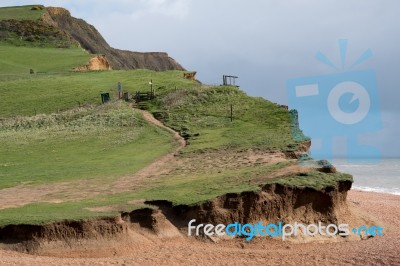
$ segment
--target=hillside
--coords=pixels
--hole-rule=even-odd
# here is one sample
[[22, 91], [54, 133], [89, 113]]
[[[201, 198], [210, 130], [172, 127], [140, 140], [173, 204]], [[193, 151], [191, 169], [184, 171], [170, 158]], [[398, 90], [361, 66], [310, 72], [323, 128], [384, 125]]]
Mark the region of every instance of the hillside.
[[[304, 136], [295, 141], [291, 135], [294, 130], [289, 113], [285, 108], [264, 99], [251, 97], [236, 87], [228, 86], [206, 86], [183, 78], [183, 73], [178, 71], [156, 72], [145, 70], [112, 71], [41, 75], [2, 81], [0, 88], [4, 102], [0, 130], [0, 152], [6, 155], [0, 165], [2, 169], [0, 197], [1, 201], [0, 224], [21, 223], [43, 223], [67, 219], [81, 219], [95, 216], [114, 215], [119, 212], [151, 206], [144, 201], [167, 200], [175, 205], [196, 205], [230, 193], [259, 193], [265, 185], [279, 184], [315, 191], [336, 191], [325, 196], [336, 197], [340, 187], [344, 186], [342, 194], [348, 190], [351, 176], [338, 173], [327, 174], [297, 167], [296, 158], [307, 151], [310, 142]], [[121, 81], [126, 91], [131, 91], [137, 88], [148, 90], [148, 82], [152, 78], [156, 96], [152, 101], [126, 103], [117, 100], [113, 92], [113, 103], [104, 106], [99, 104], [99, 93], [114, 85], [117, 80]], [[153, 115], [169, 127], [177, 131], [186, 141], [186, 147], [176, 153], [177, 144], [169, 133], [162, 129], [157, 130], [142, 117]], [[130, 105], [146, 109], [148, 113], [141, 113], [136, 109], [130, 110]], [[27, 196], [16, 198], [9, 196], [18, 192]], [[51, 163], [45, 159], [50, 155], [57, 160]], [[233, 122], [230, 118], [231, 103], [233, 107]]]
[[[351, 175], [336, 172], [335, 168], [326, 161], [314, 161], [307, 155], [311, 143], [298, 126], [295, 111], [262, 98], [252, 97], [236, 86], [207, 85], [185, 78], [185, 73], [164, 54], [140, 54], [119, 51], [109, 47], [93, 26], [72, 17], [66, 9], [31, 6], [0, 9], [3, 24], [0, 46], [0, 100], [0, 248], [43, 254], [84, 240], [96, 246], [99, 239], [118, 240], [141, 236], [138, 241], [153, 241], [152, 237], [182, 237], [191, 218], [206, 223], [230, 223], [236, 221], [252, 223], [265, 220], [289, 222], [340, 222], [353, 217], [348, 208], [346, 198], [352, 184]], [[94, 53], [105, 53], [108, 60], [121, 70], [93, 71], [70, 71], [87, 63]], [[123, 100], [118, 96], [117, 87], [118, 81], [129, 98]], [[109, 93], [110, 101], [102, 104], [100, 94]], [[134, 97], [138, 91], [146, 94], [144, 98]], [[11, 19], [8, 13], [19, 14], [17, 19]], [[127, 69], [147, 66], [152, 69]]]
[[[46, 215], [53, 206], [43, 202], [56, 201], [63, 212], [58, 219], [76, 217], [76, 208], [89, 217], [103, 214], [96, 211], [81, 211], [85, 208], [109, 205], [112, 211], [136, 208], [144, 203], [128, 205], [131, 200], [168, 200], [176, 204], [195, 204], [229, 193], [247, 191], [259, 191], [263, 185], [273, 183], [305, 186], [314, 189], [324, 189], [349, 180], [349, 176], [337, 173], [323, 174], [314, 170], [326, 166], [318, 164], [313, 168], [303, 170], [296, 165], [296, 159], [306, 154], [310, 144], [308, 140], [291, 120], [288, 110], [265, 99], [251, 97], [235, 86], [207, 86], [184, 78], [183, 71], [126, 70], [71, 72], [71, 66], [83, 65], [92, 55], [78, 47], [83, 46], [92, 52], [113, 51], [93, 27], [80, 20], [71, 17], [67, 10], [59, 8], [45, 8], [34, 6], [0, 10], [0, 17], [6, 18], [5, 22], [17, 35], [8, 34], [0, 46], [0, 53], [3, 63], [0, 67], [0, 96], [2, 103], [0, 110], [0, 152], [7, 155], [1, 161], [0, 196], [3, 205], [1, 225], [12, 221], [19, 223], [27, 217], [38, 222], [52, 220], [56, 214]], [[150, 79], [156, 96], [150, 101], [125, 103], [118, 100], [116, 88], [117, 82], [121, 82], [124, 91], [132, 95], [137, 91], [148, 91]], [[151, 113], [164, 124], [184, 138], [186, 146], [167, 162], [158, 163], [157, 158], [172, 153], [177, 145], [176, 140], [157, 124], [154, 130], [154, 120], [150, 119]], [[15, 193], [14, 188], [35, 196], [15, 200], [6, 196]], [[112, 103], [107, 107], [102, 107], [100, 94], [104, 92], [110, 92]], [[8, 20], [7, 13], [11, 10], [22, 18], [34, 11], [30, 19]], [[57, 161], [50, 164], [45, 159], [50, 153]], [[31, 215], [16, 218], [19, 209]], [[19, 35], [35, 36], [34, 40], [13, 37]], [[43, 207], [43, 213], [31, 208], [32, 204]], [[137, 109], [129, 111], [130, 106], [147, 110], [143, 114]], [[26, 25], [25, 31], [14, 25]], [[28, 160], [23, 160], [27, 153], [31, 155]], [[146, 165], [150, 170], [139, 171]], [[34, 69], [33, 74], [29, 74], [29, 69]]]
[[120, 50], [110, 47], [95, 27], [87, 23], [81, 19], [77, 19], [71, 16], [70, 12], [63, 8], [36, 6], [25, 6], [21, 7], [0, 8], [0, 42], [4, 42], [10, 44], [20, 46], [32, 46], [64, 48], [81, 47], [92, 54], [98, 54], [105, 55], [110, 64], [113, 69], [148, 69], [157, 71], [174, 70], [184, 70], [184, 68], [173, 59], [169, 57], [167, 53], [159, 52], [155, 52], [143, 53]]

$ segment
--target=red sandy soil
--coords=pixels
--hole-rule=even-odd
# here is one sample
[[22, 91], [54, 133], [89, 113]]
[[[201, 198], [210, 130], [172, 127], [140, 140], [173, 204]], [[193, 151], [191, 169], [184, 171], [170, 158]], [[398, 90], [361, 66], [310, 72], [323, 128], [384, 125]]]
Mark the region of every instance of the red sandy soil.
[[214, 243], [210, 241], [202, 241], [185, 237], [179, 237], [161, 240], [144, 241], [136, 244], [119, 246], [110, 242], [108, 247], [101, 245], [98, 250], [90, 253], [80, 252], [61, 252], [55, 257], [37, 256], [8, 251], [0, 250], [0, 265], [400, 265], [400, 196], [368, 192], [352, 191], [348, 195], [349, 204], [360, 212], [368, 215], [384, 228], [385, 236], [370, 238], [365, 240], [322, 243], [313, 242], [309, 243], [294, 243], [278, 239], [256, 238], [249, 242], [242, 239], [224, 240]]

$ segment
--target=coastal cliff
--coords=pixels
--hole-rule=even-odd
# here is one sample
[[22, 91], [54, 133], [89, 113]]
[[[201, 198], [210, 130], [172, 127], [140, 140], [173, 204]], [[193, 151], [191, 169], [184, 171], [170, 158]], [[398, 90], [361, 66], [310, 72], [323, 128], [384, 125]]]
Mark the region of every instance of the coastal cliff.
[[183, 70], [185, 69], [165, 52], [150, 52], [144, 53], [121, 50], [110, 47], [106, 41], [97, 30], [96, 28], [83, 20], [72, 17], [69, 11], [63, 8], [55, 7], [47, 7], [42, 19], [45, 22], [58, 28], [69, 35], [75, 40], [86, 50], [93, 54], [104, 54], [113, 69], [149, 69], [158, 71], [171, 70]]

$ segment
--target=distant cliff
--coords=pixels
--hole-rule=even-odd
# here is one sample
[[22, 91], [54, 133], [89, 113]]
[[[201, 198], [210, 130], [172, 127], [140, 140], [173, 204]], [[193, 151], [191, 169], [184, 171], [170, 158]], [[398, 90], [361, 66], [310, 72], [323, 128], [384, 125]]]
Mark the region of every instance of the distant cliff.
[[111, 48], [95, 27], [89, 24], [83, 20], [72, 17], [69, 11], [63, 8], [53, 7], [47, 7], [42, 19], [42, 20], [52, 25], [56, 26], [71, 36], [85, 49], [94, 54], [104, 54], [113, 69], [131, 69], [144, 68], [158, 71], [169, 70], [184, 70], [184, 68], [166, 53], [160, 52], [154, 52], [144, 53], [127, 51]]
[[148, 69], [157, 71], [172, 70], [183, 70], [185, 69], [165, 52], [150, 52], [146, 53], [127, 51], [111, 48], [95, 27], [82, 20], [72, 17], [69, 11], [63, 8], [55, 7], [29, 6], [21, 7], [27, 15], [31, 11], [36, 13], [38, 8], [42, 14], [39, 19], [30, 17], [14, 19], [14, 17], [8, 17], [0, 21], [0, 40], [19, 46], [56, 47], [64, 48], [80, 46], [92, 54], [98, 54], [103, 56], [108, 62], [112, 69]]

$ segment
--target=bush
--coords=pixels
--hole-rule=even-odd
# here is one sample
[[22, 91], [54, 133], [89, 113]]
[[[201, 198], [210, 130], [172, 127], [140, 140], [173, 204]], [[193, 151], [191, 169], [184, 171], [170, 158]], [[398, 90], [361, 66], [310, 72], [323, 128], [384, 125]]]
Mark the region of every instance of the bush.
[[35, 41], [35, 37], [36, 36], [30, 35], [26, 37], [25, 36], [24, 40], [30, 42], [34, 42]]
[[34, 6], [30, 9], [33, 11], [43, 10], [43, 7], [41, 6]]

